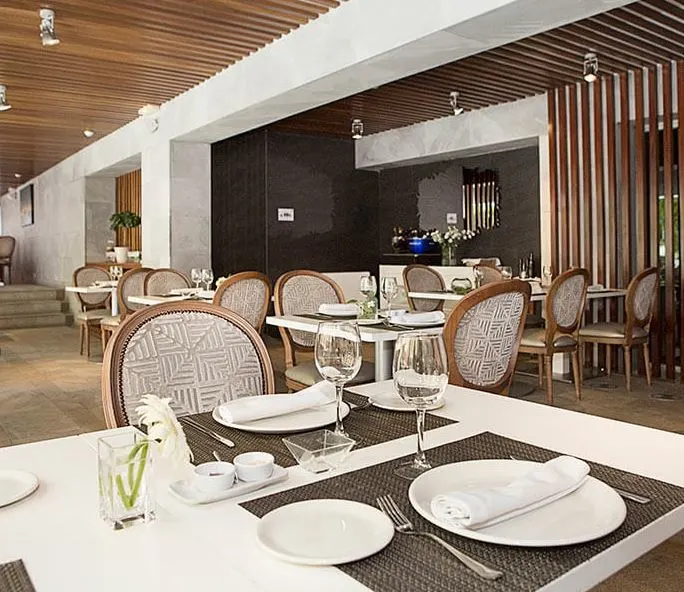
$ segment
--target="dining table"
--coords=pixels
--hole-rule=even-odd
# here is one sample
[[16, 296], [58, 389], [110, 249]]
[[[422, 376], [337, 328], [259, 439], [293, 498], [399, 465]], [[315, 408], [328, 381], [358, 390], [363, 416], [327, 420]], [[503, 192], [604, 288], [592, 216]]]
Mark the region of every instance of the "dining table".
[[[456, 293], [452, 291], [446, 290], [444, 291], [427, 291], [423, 292], [415, 291], [409, 291], [408, 294], [411, 298], [453, 301], [457, 302], [463, 299], [465, 295]], [[587, 300], [614, 298], [623, 298], [626, 294], [626, 289], [599, 289], [587, 291]], [[541, 302], [546, 299], [547, 291], [542, 289], [541, 291], [533, 291], [530, 298], [530, 302]]]
[[115, 316], [119, 314], [117, 292], [117, 284], [112, 282], [107, 284], [87, 286], [66, 286], [65, 291], [73, 293], [88, 294], [111, 294], [111, 306], [112, 316]]
[[[588, 461], [594, 476], [651, 496], [648, 505], [626, 501], [626, 519], [616, 531], [594, 541], [559, 547], [529, 548], [480, 542], [432, 528], [457, 546], [500, 568], [504, 575], [496, 581], [483, 580], [434, 543], [397, 533], [383, 550], [362, 560], [343, 565], [314, 567], [283, 561], [267, 551], [256, 541], [259, 525], [270, 510], [298, 500], [337, 498], [374, 504], [376, 497], [390, 492], [419, 529], [432, 526], [412, 510], [407, 491], [410, 483], [392, 474], [392, 468], [415, 451], [415, 433], [355, 447], [340, 468], [316, 475], [293, 463], [286, 463], [287, 480], [239, 497], [203, 505], [187, 505], [171, 494], [159, 471], [155, 493], [157, 508], [155, 521], [115, 531], [98, 516], [97, 444], [100, 437], [132, 429], [124, 427], [0, 449], [0, 468], [30, 471], [39, 477], [40, 485], [32, 495], [0, 510], [0, 565], [20, 560], [37, 592], [165, 589], [171, 591], [236, 589], [242, 592], [294, 590], [304, 592], [437, 592], [454, 590], [574, 592], [588, 590], [684, 528], [684, 435], [663, 431], [449, 385], [444, 394], [444, 406], [428, 414], [434, 425], [424, 433], [427, 456], [437, 465], [482, 458], [506, 459], [511, 455], [531, 455], [539, 460], [566, 453]], [[352, 437], [362, 440], [382, 410], [371, 407], [350, 412], [358, 417], [348, 427]], [[356, 397], [377, 397], [393, 389], [389, 380], [351, 388]], [[392, 423], [399, 412], [388, 411], [384, 424]], [[276, 433], [268, 446], [284, 448]], [[236, 439], [236, 453], [250, 451]], [[214, 428], [235, 435], [217, 423]]]
[[[180, 301], [192, 299], [198, 299], [198, 298], [194, 298], [187, 295], [179, 295], [174, 294], [170, 295], [134, 295], [128, 296], [128, 303], [138, 304], [146, 306], [152, 306], [163, 303]], [[199, 298], [204, 301], [211, 302], [213, 298], [214, 292], [210, 291], [206, 297]]]

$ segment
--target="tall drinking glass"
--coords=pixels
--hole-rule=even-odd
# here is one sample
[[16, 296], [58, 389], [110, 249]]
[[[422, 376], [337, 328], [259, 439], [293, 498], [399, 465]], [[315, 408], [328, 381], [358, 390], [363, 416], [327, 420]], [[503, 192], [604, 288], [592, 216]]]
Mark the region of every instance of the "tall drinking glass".
[[386, 316], [386, 322], [390, 322], [391, 304], [392, 300], [395, 298], [398, 292], [398, 287], [397, 283], [396, 278], [392, 277], [386, 277], [382, 279], [381, 286], [381, 291], [383, 297], [387, 303]]
[[201, 281], [202, 281], [202, 272], [203, 270], [199, 268], [192, 268], [191, 271], [191, 280], [195, 283], [195, 287], [198, 291], [199, 290], [199, 286]]
[[395, 469], [395, 474], [407, 479], [413, 479], [431, 468], [423, 449], [423, 434], [426, 409], [439, 401], [442, 397], [448, 381], [448, 365], [445, 347], [441, 334], [421, 332], [400, 333], [396, 342], [393, 364], [394, 385], [401, 398], [417, 410], [417, 451], [412, 461], [402, 464]]
[[355, 377], [361, 368], [362, 360], [362, 353], [361, 340], [357, 323], [348, 321], [339, 321], [335, 322], [323, 322], [319, 323], [314, 346], [314, 354], [316, 367], [321, 376], [336, 387], [337, 409], [335, 429], [335, 433], [346, 436], [342, 421], [342, 397], [344, 385]]

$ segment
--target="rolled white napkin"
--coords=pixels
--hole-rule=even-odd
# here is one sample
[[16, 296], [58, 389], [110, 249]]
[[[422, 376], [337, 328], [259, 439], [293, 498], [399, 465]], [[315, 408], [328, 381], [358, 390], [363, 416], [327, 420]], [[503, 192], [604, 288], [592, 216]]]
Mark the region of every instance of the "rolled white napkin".
[[323, 381], [295, 393], [287, 394], [274, 394], [244, 397], [221, 404], [218, 409], [222, 419], [229, 423], [241, 423], [288, 414], [294, 412], [327, 404], [334, 401], [336, 393], [334, 385], [326, 381]]
[[415, 323], [422, 324], [437, 324], [445, 322], [445, 316], [442, 311], [420, 312], [392, 311], [390, 314], [390, 320], [394, 323], [411, 325]]
[[590, 468], [584, 461], [568, 456], [560, 456], [548, 462], [503, 486], [470, 491], [466, 492], [458, 491], [435, 496], [431, 502], [431, 511], [434, 516], [449, 523], [454, 527], [481, 528], [504, 521], [548, 504], [574, 491], [584, 483], [589, 473]]
[[594, 292], [601, 291], [605, 290], [605, 287], [601, 284], [594, 284], [588, 287], [588, 292]]
[[359, 309], [357, 305], [352, 303], [351, 304], [337, 303], [334, 304], [330, 303], [325, 304], [320, 304], [318, 313], [333, 316], [357, 316], [359, 313]]

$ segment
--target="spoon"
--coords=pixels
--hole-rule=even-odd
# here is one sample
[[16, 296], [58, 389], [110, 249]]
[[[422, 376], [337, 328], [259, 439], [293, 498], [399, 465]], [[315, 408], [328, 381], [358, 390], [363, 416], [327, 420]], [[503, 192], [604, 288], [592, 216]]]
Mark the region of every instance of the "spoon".
[[220, 462], [222, 462], [222, 460], [220, 456], [217, 451], [212, 451], [212, 454], [215, 459]]

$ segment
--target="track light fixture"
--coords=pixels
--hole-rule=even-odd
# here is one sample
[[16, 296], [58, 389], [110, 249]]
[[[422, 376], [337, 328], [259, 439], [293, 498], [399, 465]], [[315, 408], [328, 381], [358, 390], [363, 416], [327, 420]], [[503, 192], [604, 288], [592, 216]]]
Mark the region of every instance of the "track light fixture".
[[597, 80], [599, 69], [598, 58], [595, 53], [588, 53], [584, 55], [583, 73], [583, 77], [586, 82], [593, 82]]
[[61, 42], [57, 37], [55, 30], [55, 12], [51, 9], [44, 8], [39, 11], [41, 21], [40, 24], [40, 36], [43, 46], [53, 46], [58, 44]]
[[363, 135], [364, 128], [362, 120], [358, 119], [353, 119], [351, 126], [351, 130], [352, 138], [355, 140], [361, 139]]
[[95, 131], [91, 129], [87, 128], [82, 132], [85, 137], [89, 139], [93, 137], [95, 135]]
[[7, 102], [6, 89], [5, 85], [0, 84], [0, 111], [6, 111], [11, 109], [11, 105]]
[[458, 105], [458, 101], [459, 93], [455, 91], [450, 93], [450, 104], [453, 110], [455, 116], [462, 114], [464, 112], [464, 108]]

